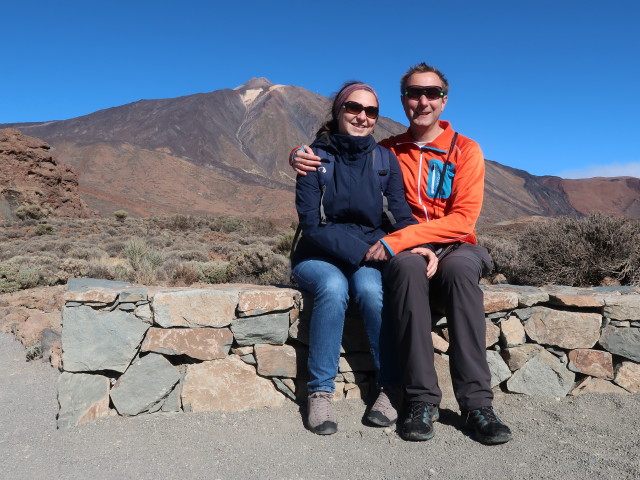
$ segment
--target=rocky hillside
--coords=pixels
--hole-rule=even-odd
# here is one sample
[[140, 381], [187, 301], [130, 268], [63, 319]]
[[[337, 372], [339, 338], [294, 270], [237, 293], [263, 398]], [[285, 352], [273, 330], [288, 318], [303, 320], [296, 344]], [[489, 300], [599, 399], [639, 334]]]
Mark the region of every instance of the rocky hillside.
[[25, 135], [14, 129], [1, 129], [0, 134], [0, 220], [13, 220], [16, 215], [37, 216], [53, 215], [57, 216], [82, 218], [89, 217], [92, 213], [80, 197], [78, 186], [78, 178], [72, 166], [59, 162], [52, 154], [48, 144], [39, 139]]
[[[80, 194], [90, 207], [108, 215], [120, 208], [139, 215], [170, 213], [220, 213], [260, 215], [271, 218], [296, 218], [293, 203], [294, 175], [285, 160], [291, 147], [310, 141], [315, 131], [325, 118], [329, 107], [329, 99], [298, 87], [273, 84], [264, 78], [257, 78], [239, 87], [169, 99], [145, 100], [103, 110], [70, 120], [11, 125], [24, 133], [42, 138], [54, 147], [57, 157], [75, 167], [80, 179]], [[485, 205], [481, 219], [482, 223], [493, 223], [533, 215], [547, 216], [588, 214], [597, 212], [640, 219], [640, 180], [635, 178], [567, 180], [556, 177], [540, 177], [488, 160]], [[406, 127], [382, 116], [376, 127], [376, 137], [380, 139], [404, 131]]]

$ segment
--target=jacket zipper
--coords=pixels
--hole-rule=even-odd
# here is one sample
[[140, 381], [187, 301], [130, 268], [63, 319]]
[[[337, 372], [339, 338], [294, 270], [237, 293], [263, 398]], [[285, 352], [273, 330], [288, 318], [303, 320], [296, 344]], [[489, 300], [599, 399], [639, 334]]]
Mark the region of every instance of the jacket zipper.
[[[419, 174], [418, 178], [417, 187], [418, 201], [422, 208], [425, 216], [425, 221], [430, 221], [426, 206], [424, 205], [422, 201], [421, 188], [422, 184], [423, 164], [423, 150], [424, 149], [420, 148], [419, 167]], [[427, 183], [425, 181], [425, 186]]]

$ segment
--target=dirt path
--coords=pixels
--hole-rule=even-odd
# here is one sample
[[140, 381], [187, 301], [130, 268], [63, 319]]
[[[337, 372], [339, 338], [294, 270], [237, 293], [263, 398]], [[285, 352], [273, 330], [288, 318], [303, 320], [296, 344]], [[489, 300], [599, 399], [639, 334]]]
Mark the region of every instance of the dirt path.
[[363, 404], [359, 401], [338, 402], [339, 432], [331, 437], [316, 436], [303, 429], [298, 407], [291, 403], [280, 409], [265, 409], [239, 413], [181, 414], [149, 415], [132, 418], [112, 417], [65, 431], [56, 430], [56, 371], [41, 362], [25, 363], [23, 347], [8, 334], [0, 335], [0, 477], [8, 479], [215, 479], [306, 479], [317, 478], [340, 479], [423, 479], [500, 478], [523, 479], [640, 479], [640, 395], [587, 395], [559, 399], [509, 395], [496, 399], [496, 409], [515, 431], [515, 440], [502, 446], [489, 447], [474, 442], [459, 427], [457, 413], [445, 409], [434, 440], [421, 443], [405, 443], [390, 429], [376, 429], [362, 425]]

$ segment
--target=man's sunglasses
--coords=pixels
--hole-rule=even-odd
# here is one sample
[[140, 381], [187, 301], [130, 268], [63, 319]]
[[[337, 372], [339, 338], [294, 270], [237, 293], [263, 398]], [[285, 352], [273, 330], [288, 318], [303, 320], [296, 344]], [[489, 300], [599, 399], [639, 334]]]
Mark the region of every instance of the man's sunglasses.
[[345, 101], [342, 105], [347, 113], [354, 115], [358, 115], [364, 110], [366, 117], [372, 119], [376, 119], [379, 114], [379, 108], [374, 106], [369, 106], [365, 107], [361, 104], [357, 102], [351, 101]]
[[445, 93], [442, 88], [443, 87], [435, 86], [420, 87], [416, 86], [407, 86], [404, 91], [404, 95], [410, 99], [417, 100], [423, 95], [430, 100], [435, 100], [444, 97]]

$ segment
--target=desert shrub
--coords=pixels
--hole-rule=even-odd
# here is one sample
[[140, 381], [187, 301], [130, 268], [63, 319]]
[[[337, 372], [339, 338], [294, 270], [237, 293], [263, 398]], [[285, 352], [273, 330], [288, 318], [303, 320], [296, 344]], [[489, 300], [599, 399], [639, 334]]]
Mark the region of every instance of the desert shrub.
[[150, 249], [144, 241], [136, 238], [134, 238], [127, 243], [123, 251], [123, 255], [129, 262], [133, 271], [133, 281], [144, 284], [148, 284], [155, 283], [158, 279], [160, 270], [164, 263], [163, 255], [160, 252]]
[[225, 233], [229, 233], [242, 230], [245, 226], [242, 219], [236, 217], [226, 216], [221, 216], [213, 219], [210, 223], [210, 228], [211, 230]]
[[99, 258], [106, 256], [108, 256], [107, 252], [100, 248], [94, 247], [89, 247], [79, 246], [73, 248], [69, 250], [68, 255], [70, 257], [79, 259], [88, 260]]
[[123, 210], [116, 210], [118, 211], [114, 211], [113, 213], [117, 221], [122, 222], [124, 222], [128, 216], [128, 212], [127, 212]]
[[201, 271], [201, 281], [214, 284], [224, 283], [228, 282], [228, 272], [229, 262], [219, 261], [213, 261], [209, 262], [206, 262], [200, 265]]
[[38, 220], [46, 216], [46, 214], [39, 206], [35, 205], [22, 205], [15, 210], [15, 214], [20, 220], [31, 219]]
[[289, 275], [289, 260], [282, 255], [277, 254], [270, 250], [264, 248], [254, 248], [243, 251], [233, 256], [227, 269], [228, 279], [232, 282], [265, 284], [280, 283], [287, 283]]
[[208, 223], [205, 219], [189, 215], [174, 215], [162, 221], [161, 225], [165, 228], [175, 231], [189, 231], [198, 229], [202, 225]]
[[210, 251], [214, 253], [225, 257], [230, 258], [245, 249], [239, 243], [235, 242], [221, 242], [210, 245]]
[[196, 262], [188, 262], [184, 263], [179, 263], [173, 267], [171, 274], [172, 283], [178, 285], [183, 284], [187, 286], [200, 281], [201, 277], [201, 271]]
[[87, 277], [92, 278], [111, 280], [115, 280], [116, 275], [114, 269], [102, 264], [93, 262], [89, 262], [87, 273]]
[[206, 262], [209, 258], [206, 252], [202, 251], [192, 250], [186, 251], [171, 251], [166, 254], [166, 259], [170, 260], [191, 261]]
[[592, 215], [581, 218], [562, 217], [541, 225], [532, 225], [516, 237], [513, 243], [489, 240], [483, 237], [483, 242], [489, 246], [498, 272], [504, 274], [511, 283], [527, 285], [559, 284], [574, 286], [591, 286], [598, 285], [607, 277], [617, 280], [623, 285], [640, 285], [640, 222], [601, 215]]
[[0, 262], [0, 293], [11, 293], [22, 289], [31, 288], [37, 286], [40, 278], [38, 271], [27, 266], [23, 265], [17, 265], [11, 262]]
[[74, 258], [70, 258], [62, 261], [60, 265], [60, 269], [63, 274], [61, 278], [67, 277], [65, 281], [69, 278], [78, 278], [87, 277], [89, 272], [91, 269], [90, 264], [87, 260]]
[[287, 233], [279, 237], [274, 247], [273, 248], [274, 252], [285, 256], [289, 257], [291, 249], [294, 236], [294, 232], [287, 232]]
[[48, 224], [44, 223], [46, 224], [39, 224], [37, 225], [35, 230], [35, 234], [40, 236], [43, 235], [52, 235], [55, 233], [54, 228], [52, 225]]

